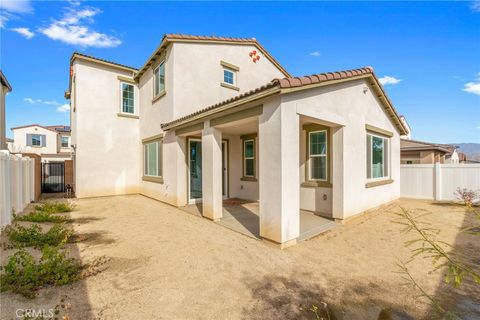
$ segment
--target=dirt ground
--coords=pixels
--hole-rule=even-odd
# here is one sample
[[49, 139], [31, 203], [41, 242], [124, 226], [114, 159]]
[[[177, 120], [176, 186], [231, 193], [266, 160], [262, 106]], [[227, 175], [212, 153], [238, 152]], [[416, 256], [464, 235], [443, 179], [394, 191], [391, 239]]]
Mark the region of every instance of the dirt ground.
[[[105, 271], [69, 286], [44, 288], [33, 301], [11, 293], [1, 293], [1, 319], [16, 319], [16, 309], [47, 309], [58, 304], [64, 295], [71, 306], [70, 319], [315, 319], [315, 315], [308, 310], [312, 304], [322, 306], [325, 302], [331, 311], [331, 319], [378, 319], [429, 319], [433, 317], [431, 306], [418, 296], [418, 291], [406, 285], [395, 264], [398, 260], [406, 261], [411, 251], [403, 245], [405, 241], [413, 239], [414, 235], [401, 233], [402, 226], [391, 221], [396, 218], [390, 211], [398, 211], [400, 207], [427, 210], [433, 213], [421, 219], [442, 230], [437, 238], [452, 244], [452, 250], [462, 251], [473, 264], [479, 265], [480, 238], [459, 231], [472, 217], [461, 206], [414, 200], [401, 200], [387, 207], [366, 213], [324, 234], [282, 251], [264, 241], [255, 240], [227, 229], [206, 219], [191, 215], [169, 205], [138, 195], [79, 200], [75, 200], [76, 210], [69, 215], [76, 220], [72, 225], [76, 233], [87, 235], [87, 241], [69, 245], [69, 253], [85, 262], [104, 256], [108, 258]], [[480, 288], [467, 282], [459, 289], [454, 290], [442, 283], [443, 275], [441, 271], [430, 273], [434, 267], [429, 259], [418, 258], [408, 266], [410, 271], [425, 291], [434, 296], [464, 319], [480, 319]], [[1, 260], [3, 266], [8, 255], [4, 251]]]

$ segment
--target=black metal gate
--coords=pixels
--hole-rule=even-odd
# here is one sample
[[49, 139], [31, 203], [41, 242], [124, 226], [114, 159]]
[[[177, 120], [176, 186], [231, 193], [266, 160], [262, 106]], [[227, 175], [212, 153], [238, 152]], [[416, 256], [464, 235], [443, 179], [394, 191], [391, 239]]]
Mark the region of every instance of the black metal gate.
[[65, 168], [63, 163], [53, 162], [55, 163], [42, 163], [42, 193], [48, 193], [65, 192]]

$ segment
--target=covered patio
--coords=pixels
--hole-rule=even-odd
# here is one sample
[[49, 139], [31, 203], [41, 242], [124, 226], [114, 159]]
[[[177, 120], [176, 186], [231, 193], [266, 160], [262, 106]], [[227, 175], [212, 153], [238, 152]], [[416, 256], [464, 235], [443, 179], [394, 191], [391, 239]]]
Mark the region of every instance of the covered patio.
[[[234, 231], [255, 239], [261, 239], [260, 233], [259, 202], [239, 199], [228, 199], [223, 201], [223, 214], [222, 218], [214, 222]], [[300, 210], [300, 233], [297, 241], [307, 240], [330, 230], [336, 226], [336, 223], [331, 219], [324, 218], [307, 211]], [[193, 204], [179, 208], [187, 213], [202, 217], [202, 204]]]

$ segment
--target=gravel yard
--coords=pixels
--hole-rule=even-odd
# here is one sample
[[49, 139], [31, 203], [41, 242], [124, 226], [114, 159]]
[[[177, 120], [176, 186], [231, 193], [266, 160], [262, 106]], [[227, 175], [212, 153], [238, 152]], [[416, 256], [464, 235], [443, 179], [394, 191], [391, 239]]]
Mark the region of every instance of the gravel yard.
[[[76, 210], [68, 215], [75, 220], [71, 225], [77, 234], [83, 235], [84, 241], [67, 245], [69, 255], [86, 263], [103, 256], [107, 262], [104, 271], [70, 285], [41, 289], [35, 299], [30, 299], [8, 292], [1, 293], [1, 319], [16, 319], [17, 309], [48, 309], [60, 303], [63, 296], [71, 306], [69, 313], [73, 319], [316, 319], [309, 309], [313, 303], [318, 306], [327, 303], [333, 319], [402, 319], [430, 318], [431, 306], [417, 296], [418, 292], [410, 286], [405, 286], [395, 262], [407, 260], [411, 252], [403, 243], [414, 238], [413, 234], [401, 233], [402, 226], [391, 221], [396, 218], [390, 211], [398, 211], [400, 207], [432, 212], [421, 219], [442, 230], [437, 238], [453, 245], [452, 250], [464, 251], [470, 262], [479, 265], [480, 241], [478, 237], [461, 232], [461, 228], [473, 217], [460, 206], [426, 201], [402, 199], [386, 207], [366, 213], [326, 233], [287, 249], [280, 250], [264, 241], [255, 240], [216, 224], [173, 207], [140, 195], [75, 200]], [[425, 290], [467, 320], [480, 318], [480, 288], [468, 282], [455, 291], [444, 284], [442, 271], [428, 273], [434, 269], [430, 260], [419, 258], [409, 265], [410, 272]], [[2, 250], [1, 264], [5, 264], [11, 250]]]

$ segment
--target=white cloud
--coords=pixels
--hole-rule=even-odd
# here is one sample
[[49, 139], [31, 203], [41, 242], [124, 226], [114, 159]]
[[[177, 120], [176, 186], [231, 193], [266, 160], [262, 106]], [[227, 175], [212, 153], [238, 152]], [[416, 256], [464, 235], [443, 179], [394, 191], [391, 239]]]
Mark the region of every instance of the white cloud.
[[378, 79], [382, 85], [393, 85], [398, 84], [398, 83], [403, 80], [390, 76], [384, 76]]
[[475, 12], [480, 12], [480, 0], [474, 0], [471, 5], [471, 9]]
[[310, 55], [316, 57], [318, 57], [322, 54], [318, 51], [313, 51], [315, 52], [311, 52]]
[[56, 101], [57, 100], [47, 100], [37, 99], [33, 99], [29, 97], [22, 99], [26, 102], [30, 104], [36, 105], [37, 104], [51, 105], [58, 106], [61, 104]]
[[58, 109], [55, 109], [59, 112], [66, 113], [64, 112], [69, 112], [70, 110], [70, 104], [64, 104], [62, 105], [56, 108]]
[[478, 74], [477, 72], [477, 77], [474, 81], [464, 84], [464, 88], [462, 89], [463, 91], [477, 95], [480, 95], [480, 71]]
[[3, 10], [7, 11], [11, 13], [29, 13], [33, 12], [33, 7], [31, 6], [31, 2], [28, 0], [3, 0], [1, 1], [0, 2], [0, 8], [3, 12]]
[[[51, 39], [60, 41], [72, 45], [77, 45], [84, 48], [89, 47], [105, 48], [110, 47], [115, 47], [121, 44], [121, 40], [113, 36], [98, 32], [92, 29], [87, 25], [95, 22], [93, 18], [101, 12], [98, 8], [89, 7], [87, 8], [67, 8], [67, 11], [60, 20], [55, 20], [48, 26], [44, 28], [40, 28], [39, 31]], [[74, 2], [73, 6], [78, 7], [79, 3]]]
[[29, 0], [2, 0], [0, 3], [0, 28], [5, 28], [6, 24], [9, 20], [17, 18], [17, 15], [22, 14], [33, 13], [33, 8]]
[[18, 27], [20, 28], [12, 28], [12, 31], [14, 31], [25, 37], [26, 39], [30, 39], [34, 37], [35, 34], [27, 28], [23, 27]]

